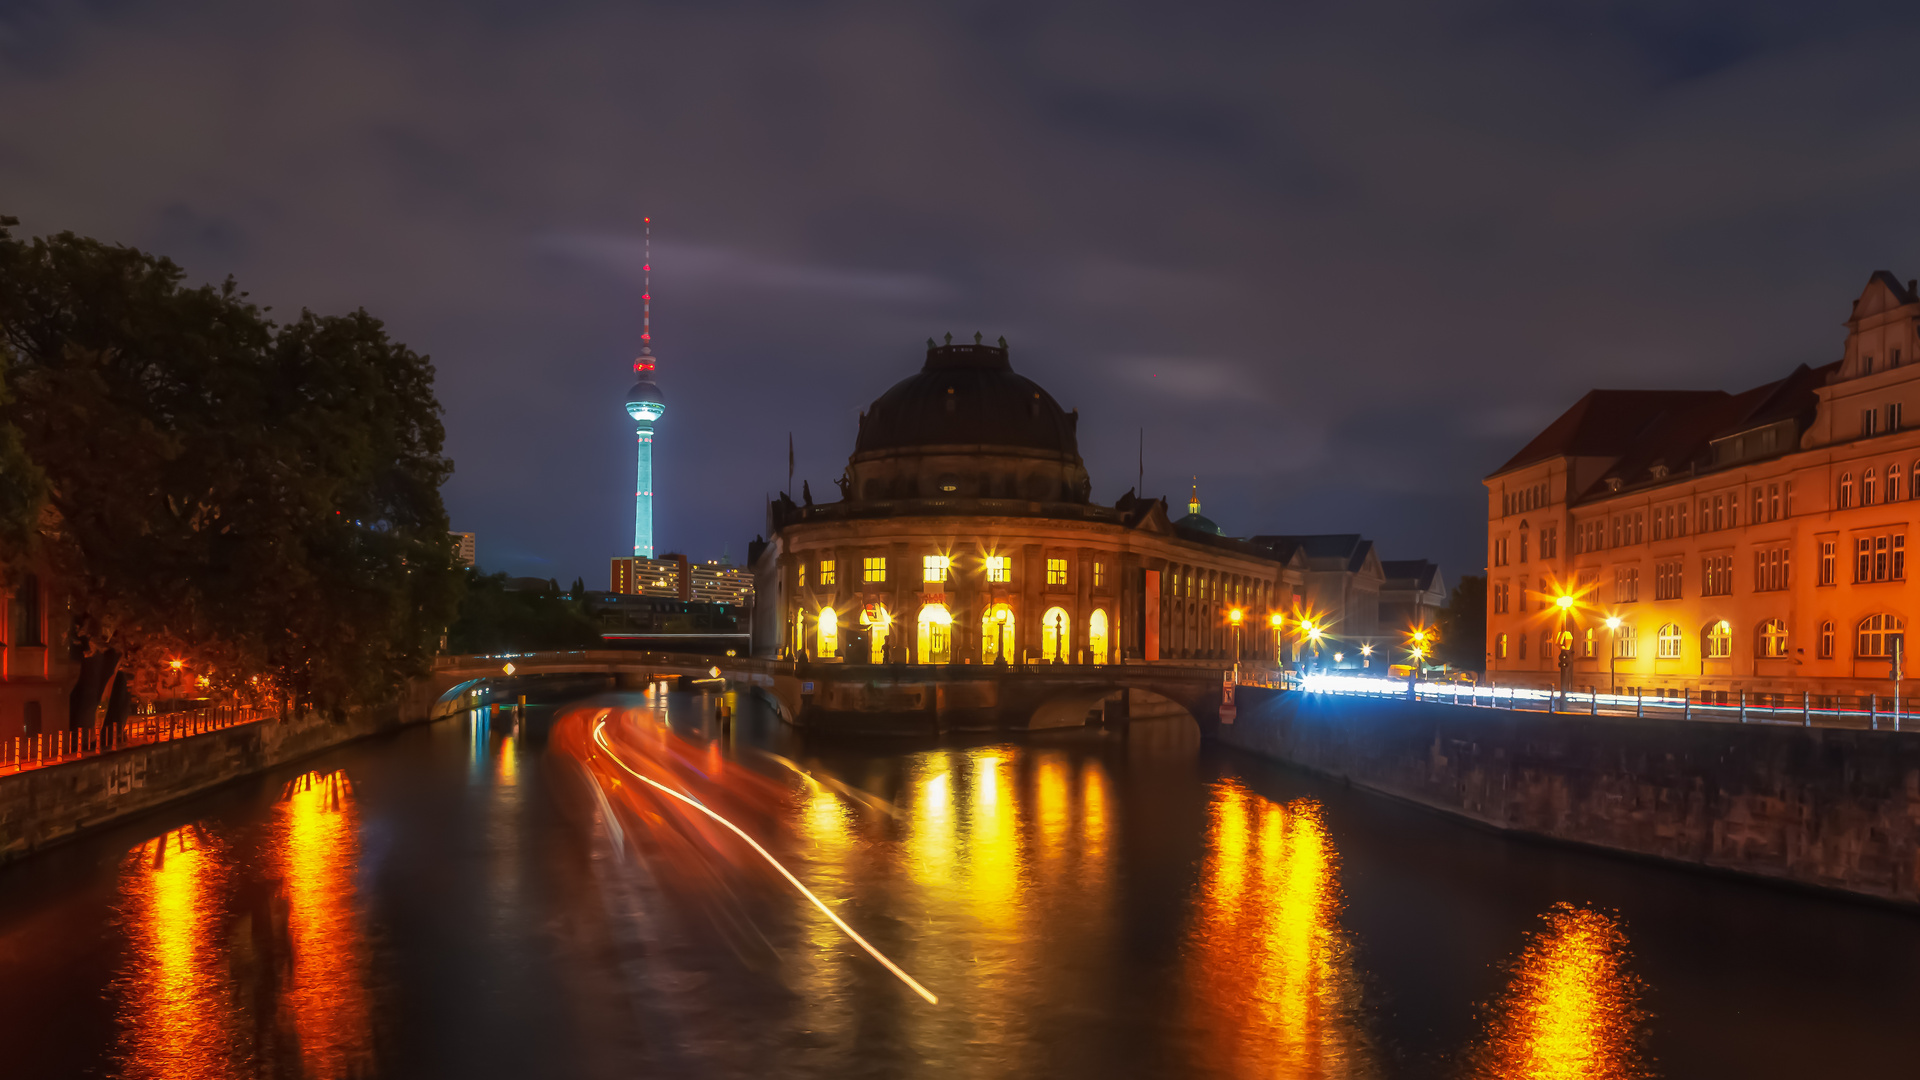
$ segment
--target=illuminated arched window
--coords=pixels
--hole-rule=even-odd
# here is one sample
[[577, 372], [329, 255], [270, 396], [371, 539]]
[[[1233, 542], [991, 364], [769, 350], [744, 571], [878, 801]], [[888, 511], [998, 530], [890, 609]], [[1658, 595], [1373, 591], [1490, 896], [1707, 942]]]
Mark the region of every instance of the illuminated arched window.
[[1015, 642], [1015, 621], [1012, 609], [1005, 603], [994, 604], [983, 616], [981, 635], [982, 651], [982, 664], [996, 664], [1004, 652], [1008, 663], [1016, 662], [1018, 654]]
[[1886, 658], [1891, 656], [1895, 641], [1903, 637], [1903, 624], [1897, 616], [1883, 613], [1870, 616], [1859, 622], [1856, 645], [1856, 656], [1862, 658]]
[[1874, 469], [1867, 469], [1863, 475], [1861, 489], [1861, 505], [1866, 506], [1873, 505], [1876, 501], [1876, 474]]
[[1730, 657], [1732, 636], [1730, 623], [1724, 619], [1708, 625], [1703, 633], [1704, 645], [1704, 656], [1709, 659], [1724, 659]]
[[1041, 631], [1041, 657], [1049, 663], [1071, 663], [1070, 639], [1071, 633], [1071, 618], [1064, 608], [1056, 606], [1047, 610], [1043, 617]]
[[861, 612], [860, 623], [867, 628], [869, 636], [869, 662], [879, 664], [887, 662], [887, 648], [892, 629], [893, 619], [891, 614], [883, 604], [868, 604]]
[[1836, 637], [1836, 629], [1833, 620], [1827, 620], [1822, 622], [1820, 629], [1819, 654], [1820, 658], [1831, 658], [1835, 655]]
[[837, 614], [834, 608], [826, 607], [820, 610], [817, 620], [817, 655], [821, 657], [831, 657], [836, 655], [838, 647]]
[[916, 658], [919, 663], [944, 665], [952, 663], [951, 642], [951, 614], [945, 605], [936, 603], [922, 606], [918, 617], [916, 640]]
[[1782, 658], [1787, 656], [1787, 628], [1781, 619], [1768, 619], [1759, 628], [1757, 637], [1758, 655], [1765, 658]]
[[1852, 507], [1853, 483], [1851, 473], [1842, 473], [1839, 483], [1837, 502], [1840, 509], [1846, 509]]
[[1678, 624], [1669, 623], [1662, 626], [1658, 633], [1658, 659], [1678, 659], [1682, 657], [1682, 648], [1683, 634]]
[[1581, 658], [1589, 659], [1594, 658], [1596, 654], [1595, 628], [1587, 627], [1583, 633]]
[[1089, 618], [1088, 648], [1089, 660], [1095, 664], [1104, 664], [1108, 662], [1108, 618], [1104, 610], [1096, 609]]
[[1884, 501], [1888, 503], [1899, 501], [1901, 480], [1900, 468], [1896, 463], [1887, 467], [1885, 474]]

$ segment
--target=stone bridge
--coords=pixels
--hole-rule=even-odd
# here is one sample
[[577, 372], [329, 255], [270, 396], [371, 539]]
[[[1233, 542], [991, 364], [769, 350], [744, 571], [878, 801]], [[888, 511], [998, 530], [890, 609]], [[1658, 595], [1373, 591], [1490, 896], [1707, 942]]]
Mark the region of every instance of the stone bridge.
[[[441, 658], [430, 678], [434, 715], [446, 715], [485, 701], [511, 701], [529, 682], [571, 677], [611, 679], [616, 685], [635, 689], [663, 678], [749, 691], [772, 703], [786, 721], [806, 730], [855, 734], [928, 734], [956, 730], [1029, 730], [1083, 725], [1090, 722], [1125, 723], [1137, 716], [1187, 715], [1208, 735], [1219, 722], [1226, 665], [1218, 663], [1158, 662], [1115, 665], [1018, 665], [1005, 668], [968, 665], [849, 665], [656, 652], [607, 650]], [[1242, 686], [1241, 695], [1260, 692]]]

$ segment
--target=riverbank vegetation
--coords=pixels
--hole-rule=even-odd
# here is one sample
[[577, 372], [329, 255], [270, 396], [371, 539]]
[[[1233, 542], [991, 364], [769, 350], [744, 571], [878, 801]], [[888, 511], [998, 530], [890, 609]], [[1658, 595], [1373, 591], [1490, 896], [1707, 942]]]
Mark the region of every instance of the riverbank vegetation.
[[128, 680], [185, 659], [214, 689], [336, 708], [377, 700], [409, 676], [426, 671], [458, 604], [464, 577], [455, 564], [439, 487], [451, 473], [429, 359], [390, 338], [379, 320], [363, 311], [275, 320], [232, 281], [192, 288], [180, 267], [163, 257], [66, 233], [26, 240], [12, 235], [13, 218], [0, 221], [0, 559], [13, 573], [30, 566], [58, 583], [63, 608], [51, 648], [72, 648], [82, 667], [72, 716], [89, 717], [110, 683], [113, 709], [124, 711]]

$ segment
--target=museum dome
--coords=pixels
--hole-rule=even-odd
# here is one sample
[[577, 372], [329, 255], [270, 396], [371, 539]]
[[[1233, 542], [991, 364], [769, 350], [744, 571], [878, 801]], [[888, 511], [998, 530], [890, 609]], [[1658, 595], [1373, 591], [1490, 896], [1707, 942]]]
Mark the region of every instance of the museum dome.
[[1086, 502], [1090, 486], [1077, 446], [1077, 413], [1066, 411], [1038, 384], [1013, 371], [1004, 338], [995, 346], [981, 343], [977, 334], [975, 343], [935, 345], [930, 339], [922, 369], [888, 389], [862, 414], [845, 487], [857, 499], [935, 498], [942, 499], [995, 498], [1045, 502]]
[[1077, 457], [1077, 414], [1066, 412], [1041, 386], [1012, 370], [1003, 338], [1001, 345], [971, 344], [935, 345], [930, 341], [923, 369], [884, 392], [864, 413], [856, 440], [855, 454], [937, 446], [985, 446], [1021, 448]]

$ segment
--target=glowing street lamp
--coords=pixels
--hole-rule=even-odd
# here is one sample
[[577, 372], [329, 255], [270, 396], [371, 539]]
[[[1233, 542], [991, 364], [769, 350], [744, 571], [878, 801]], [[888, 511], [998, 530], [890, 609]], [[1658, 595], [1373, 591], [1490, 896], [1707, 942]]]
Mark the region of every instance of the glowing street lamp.
[[1278, 668], [1282, 663], [1282, 642], [1281, 633], [1284, 623], [1284, 616], [1278, 612], [1273, 612], [1269, 618], [1269, 623], [1273, 633], [1273, 639], [1275, 647], [1275, 664]]
[[995, 608], [993, 615], [996, 626], [996, 666], [1004, 668], [1007, 664], [1005, 632], [1007, 626], [1009, 613], [1008, 609], [1003, 605]]
[[1229, 611], [1229, 620], [1234, 630], [1234, 662], [1237, 668], [1241, 658], [1241, 641], [1240, 636], [1241, 626], [1245, 616], [1244, 610], [1236, 607]]
[[1561, 630], [1558, 636], [1559, 650], [1558, 665], [1560, 674], [1559, 689], [1563, 707], [1568, 693], [1571, 661], [1572, 636], [1569, 626], [1570, 613], [1576, 603], [1573, 595], [1562, 592], [1554, 602], [1561, 615]]

